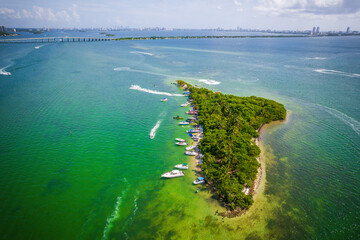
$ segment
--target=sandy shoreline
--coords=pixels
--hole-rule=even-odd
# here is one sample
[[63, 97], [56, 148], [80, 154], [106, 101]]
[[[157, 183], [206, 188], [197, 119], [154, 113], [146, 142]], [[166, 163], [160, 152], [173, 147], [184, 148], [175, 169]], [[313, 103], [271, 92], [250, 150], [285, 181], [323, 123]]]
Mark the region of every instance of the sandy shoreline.
[[[265, 176], [266, 162], [262, 159], [264, 156], [265, 150], [261, 143], [261, 141], [266, 130], [268, 128], [275, 125], [282, 124], [288, 122], [289, 118], [289, 113], [288, 111], [284, 120], [273, 121], [267, 124], [263, 124], [260, 128], [256, 130], [259, 134], [259, 138], [254, 138], [253, 141], [261, 150], [260, 156], [256, 158], [260, 165], [257, 175], [256, 179], [254, 180], [251, 188], [244, 188], [243, 192], [247, 195], [248, 194], [253, 194], [254, 203], [258, 192], [264, 191], [264, 182]], [[202, 158], [197, 156], [189, 156], [190, 160], [193, 164], [194, 170], [197, 175], [203, 175], [200, 165]], [[195, 151], [199, 154], [201, 154], [199, 147], [198, 149], [199, 142], [193, 141], [192, 145], [196, 145]], [[200, 131], [199, 136], [203, 134], [202, 127], [200, 124], [201, 133]], [[234, 215], [236, 216], [240, 213], [246, 213], [242, 210]], [[223, 215], [227, 216], [226, 211]], [[192, 103], [189, 107], [193, 107]], [[231, 216], [233, 212], [231, 212], [229, 216]], [[184, 90], [184, 88], [181, 89]]]
[[254, 197], [258, 192], [259, 188], [262, 182], [266, 163], [262, 161], [261, 156], [265, 151], [261, 143], [262, 138], [267, 128], [271, 126], [277, 125], [280, 124], [287, 123], [289, 118], [289, 113], [287, 113], [286, 118], [283, 120], [279, 120], [271, 122], [267, 124], [263, 124], [257, 131], [259, 133], [259, 137], [254, 139], [255, 144], [259, 147], [261, 151], [260, 155], [257, 159], [258, 163], [259, 161], [260, 166], [258, 170], [257, 178], [253, 181], [253, 185], [251, 189], [250, 188], [250, 192]]

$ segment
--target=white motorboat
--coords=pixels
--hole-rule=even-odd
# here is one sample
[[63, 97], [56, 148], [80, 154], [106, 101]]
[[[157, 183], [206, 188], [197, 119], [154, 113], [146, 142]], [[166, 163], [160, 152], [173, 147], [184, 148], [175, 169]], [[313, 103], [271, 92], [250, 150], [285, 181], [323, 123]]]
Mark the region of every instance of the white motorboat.
[[191, 145], [193, 146], [186, 147], [185, 150], [188, 151], [192, 150], [196, 148], [196, 145]]
[[178, 142], [185, 142], [185, 140], [180, 138], [176, 138], [174, 139]]
[[188, 144], [185, 142], [176, 142], [176, 145], [181, 146], [185, 146]]
[[191, 129], [185, 132], [189, 133], [200, 133], [200, 130], [198, 129]]
[[182, 107], [186, 107], [191, 103], [188, 102], [183, 104], [179, 105]]
[[12, 74], [10, 72], [6, 72], [4, 71], [0, 73], [3, 75], [5, 75], [10, 76]]
[[181, 121], [183, 122], [179, 122], [179, 125], [189, 125], [190, 123], [186, 121]]
[[185, 155], [194, 156], [198, 155], [197, 154], [196, 152], [192, 151], [185, 151]]
[[182, 169], [188, 169], [188, 164], [186, 163], [182, 163], [184, 164], [179, 164], [174, 166], [175, 168]]
[[205, 183], [205, 179], [203, 177], [199, 177], [192, 183], [196, 185], [199, 184]]
[[164, 102], [168, 100], [167, 98], [162, 98], [161, 101]]
[[170, 178], [181, 177], [185, 175], [183, 171], [175, 170], [173, 170], [173, 171], [162, 174], [161, 177], [166, 178]]

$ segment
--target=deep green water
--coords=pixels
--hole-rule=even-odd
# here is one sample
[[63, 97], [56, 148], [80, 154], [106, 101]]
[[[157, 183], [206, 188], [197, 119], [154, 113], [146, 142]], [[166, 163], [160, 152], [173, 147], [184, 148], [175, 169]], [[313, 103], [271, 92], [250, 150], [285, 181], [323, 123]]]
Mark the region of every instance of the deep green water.
[[[46, 44], [38, 49], [33, 48], [42, 44], [0, 44], [0, 68], [13, 74], [0, 76], [0, 239], [238, 239], [360, 239], [360, 39], [355, 37], [333, 38], [221, 39], [203, 39]], [[270, 126], [262, 137], [263, 159], [266, 163], [265, 190], [261, 193], [252, 209], [244, 216], [234, 219], [221, 219], [213, 214], [221, 208], [205, 189], [195, 195], [196, 187], [190, 183], [196, 178], [191, 160], [183, 155], [183, 148], [174, 145], [174, 137], [186, 138], [187, 127], [178, 127], [172, 117], [186, 111], [178, 106], [185, 101], [185, 97], [161, 95], [130, 89], [132, 85], [160, 92], [179, 94], [179, 90], [170, 83], [177, 79], [183, 79], [192, 83], [240, 96], [261, 96], [284, 103], [289, 113], [288, 122]], [[160, 179], [161, 174], [172, 169], [173, 164], [189, 162], [192, 166], [184, 178], [165, 180]], [[153, 140], [149, 139], [149, 133], [159, 120], [160, 125]], [[221, 84], [209, 86], [200, 79], [215, 80]], [[168, 97], [168, 102], [160, 103], [162, 97]]]

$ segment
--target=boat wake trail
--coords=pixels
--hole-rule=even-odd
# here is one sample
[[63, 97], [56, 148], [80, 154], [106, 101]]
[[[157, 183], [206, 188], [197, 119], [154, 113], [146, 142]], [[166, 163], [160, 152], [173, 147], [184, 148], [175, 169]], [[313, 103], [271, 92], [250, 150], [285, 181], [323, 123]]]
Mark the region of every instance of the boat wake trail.
[[208, 85], [216, 85], [220, 84], [220, 82], [213, 80], [211, 80], [201, 79], [197, 81], [204, 83]]
[[36, 49], [40, 49], [42, 47], [46, 45], [41, 45], [33, 47]]
[[11, 75], [11, 73], [4, 70], [10, 66], [9, 64], [8, 66], [1, 68], [0, 69], [0, 75], [9, 75], [7, 76]]
[[335, 117], [339, 119], [349, 126], [360, 136], [360, 122], [359, 122], [351, 117], [335, 109], [331, 108], [321, 105], [318, 104], [318, 106], [322, 107], [327, 112]]
[[[120, 213], [119, 209], [121, 205], [122, 201], [122, 199], [127, 190], [127, 188], [123, 191], [122, 191], [121, 195], [117, 197], [116, 202], [114, 206], [114, 210], [111, 215], [107, 218], [106, 223], [104, 230], [103, 235], [101, 239], [104, 240], [108, 239], [108, 236], [110, 232], [113, 227], [114, 222], [120, 217]], [[124, 180], [126, 184], [127, 182], [126, 178], [125, 177]]]
[[136, 90], [149, 93], [154, 94], [160, 95], [173, 96], [185, 96], [181, 94], [175, 94], [164, 92], [162, 92], [154, 90], [147, 89], [143, 88], [138, 85], [130, 85], [132, 86], [128, 89]]
[[154, 139], [155, 138], [157, 129], [159, 128], [162, 121], [163, 120], [158, 120], [155, 126], [151, 129], [150, 134], [150, 139]]
[[195, 78], [180, 76], [171, 75], [154, 72], [139, 70], [133, 69], [129, 67], [118, 67], [113, 69], [115, 70], [113, 71], [122, 71], [135, 72], [149, 74], [153, 75], [166, 77], [175, 79], [192, 80], [205, 83], [205, 84], [212, 85], [216, 85], [222, 83], [211, 79], [205, 79]]
[[335, 70], [321, 69], [314, 69], [313, 71], [324, 74], [327, 74], [336, 75], [350, 77], [360, 78], [360, 74], [354, 73], [349, 73]]
[[307, 57], [304, 59], [309, 60], [325, 60], [328, 58], [324, 57]]
[[125, 231], [126, 227], [127, 227], [131, 224], [132, 224], [133, 221], [135, 217], [136, 213], [138, 209], [138, 205], [137, 202], [139, 193], [140, 192], [136, 191], [136, 194], [134, 198], [134, 209], [131, 217], [129, 217], [123, 226], [124, 235], [125, 239], [129, 239], [128, 233]]
[[250, 77], [248, 78], [238, 78], [237, 81], [244, 83], [251, 83], [258, 82], [259, 80], [259, 78], [254, 77]]
[[155, 55], [154, 54], [146, 52], [136, 51], [132, 51], [129, 53], [137, 54], [141, 54], [151, 56]]

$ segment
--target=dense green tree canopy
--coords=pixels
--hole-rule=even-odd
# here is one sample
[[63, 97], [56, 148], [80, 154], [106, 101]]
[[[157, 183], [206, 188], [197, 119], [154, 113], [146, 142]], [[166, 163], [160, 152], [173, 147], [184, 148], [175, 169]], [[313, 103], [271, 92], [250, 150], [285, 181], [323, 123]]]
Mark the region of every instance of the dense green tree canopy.
[[204, 156], [201, 167], [208, 183], [214, 187], [216, 193], [229, 209], [248, 209], [253, 202], [252, 195], [246, 195], [242, 192], [244, 186], [251, 187], [253, 182], [256, 178], [258, 169], [260, 165], [256, 159], [260, 153], [260, 149], [252, 139], [259, 136], [257, 131], [262, 125], [275, 120], [283, 120], [286, 116], [286, 110], [283, 105], [274, 101], [258, 97], [241, 97], [219, 93], [215, 93], [205, 88], [198, 88], [179, 80], [177, 85], [184, 86], [191, 92], [190, 96], [198, 112], [198, 120], [203, 128], [203, 138], [200, 143], [200, 150]]

